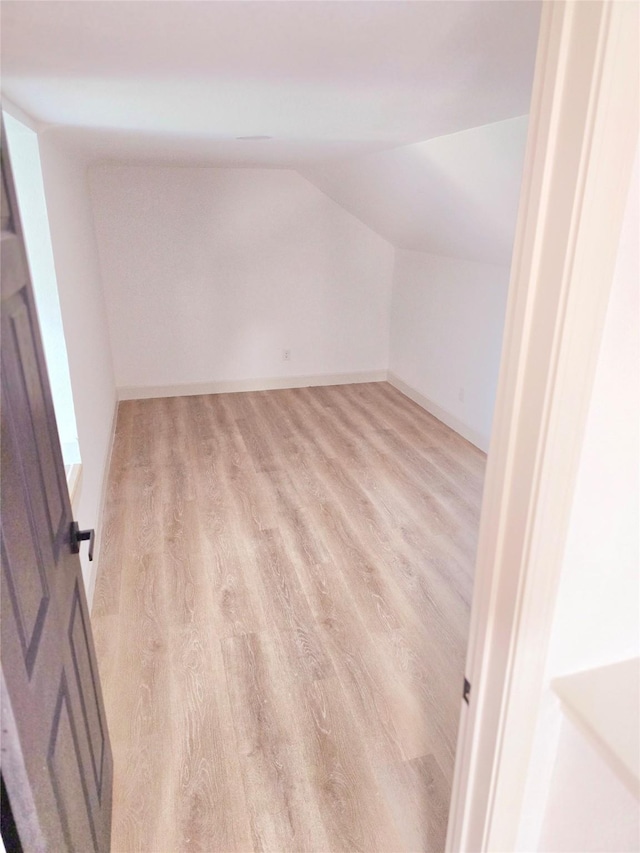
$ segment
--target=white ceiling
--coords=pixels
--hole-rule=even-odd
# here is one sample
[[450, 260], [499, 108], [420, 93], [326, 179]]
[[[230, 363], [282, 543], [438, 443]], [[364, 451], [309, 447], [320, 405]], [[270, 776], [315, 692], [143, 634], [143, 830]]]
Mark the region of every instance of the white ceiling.
[[299, 168], [302, 174], [335, 201], [398, 247], [502, 265], [509, 265], [513, 245], [525, 149], [528, 119], [524, 116], [391, 150], [339, 161], [328, 161]]
[[[253, 2], [130, 2], [66, 0], [3, 0], [2, 5], [2, 92], [39, 122], [66, 126], [76, 143], [94, 150], [96, 158], [196, 160], [221, 165], [264, 165], [290, 167], [392, 148], [528, 113], [540, 7], [538, 2], [470, 0], [407, 2], [322, 2]], [[237, 142], [236, 136], [270, 135], [274, 140]]]

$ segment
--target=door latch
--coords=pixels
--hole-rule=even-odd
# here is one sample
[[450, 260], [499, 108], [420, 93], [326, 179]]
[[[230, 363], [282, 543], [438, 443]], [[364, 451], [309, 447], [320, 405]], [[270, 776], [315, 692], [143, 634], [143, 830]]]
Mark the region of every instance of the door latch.
[[78, 522], [74, 521], [71, 523], [70, 540], [71, 552], [75, 554], [79, 553], [81, 541], [89, 540], [88, 559], [92, 561], [93, 557], [95, 538], [95, 529], [80, 530]]
[[463, 700], [469, 705], [469, 698], [471, 690], [471, 684], [465, 676], [463, 686]]

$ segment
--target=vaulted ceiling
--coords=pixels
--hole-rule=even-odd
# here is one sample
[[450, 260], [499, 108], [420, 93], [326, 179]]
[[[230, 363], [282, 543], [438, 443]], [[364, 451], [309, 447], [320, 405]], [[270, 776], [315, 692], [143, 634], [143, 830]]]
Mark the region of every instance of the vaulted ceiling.
[[335, 201], [398, 247], [502, 265], [509, 265], [514, 238], [528, 122], [524, 116], [474, 128], [423, 142], [362, 156], [310, 165], [300, 169], [301, 173]]
[[[166, 2], [97, 0], [2, 0], [2, 95], [92, 160], [135, 160], [297, 169], [345, 207], [395, 243], [449, 253], [471, 233], [465, 253], [497, 257], [506, 241], [502, 218], [513, 214], [514, 181], [504, 177], [510, 170], [520, 176], [524, 133], [508, 127], [508, 120], [528, 114], [541, 3], [528, 0], [327, 0], [234, 0], [170, 0]], [[480, 192], [492, 177], [491, 196], [506, 195], [494, 222], [483, 214]], [[468, 136], [461, 132], [505, 122], [506, 130]], [[462, 173], [475, 187], [471, 192], [458, 186]], [[453, 139], [455, 155], [449, 156], [441, 139]], [[464, 220], [475, 205], [476, 225]], [[445, 215], [441, 200], [450, 193]], [[481, 172], [473, 179], [474, 161]], [[483, 218], [488, 228], [477, 230]]]
[[[131, 136], [140, 134], [140, 149], [222, 161], [287, 166], [412, 143], [528, 113], [540, 4], [521, 0], [434, 2], [295, 2], [189, 2], [130, 2], [62, 0], [2, 1], [2, 86], [4, 94], [35, 118], [46, 123], [106, 131], [109, 144], [132, 155], [139, 149]], [[271, 140], [237, 141], [238, 136], [271, 136]]]

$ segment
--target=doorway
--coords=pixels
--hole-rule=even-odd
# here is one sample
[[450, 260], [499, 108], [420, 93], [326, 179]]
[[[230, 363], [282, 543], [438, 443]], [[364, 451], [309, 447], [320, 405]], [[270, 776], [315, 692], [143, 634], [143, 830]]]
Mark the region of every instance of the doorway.
[[81, 458], [69, 366], [48, 217], [37, 132], [4, 110], [2, 116], [11, 157], [16, 192], [24, 234], [24, 238], [41, 333], [58, 430], [70, 495], [73, 503], [77, 496], [81, 477]]

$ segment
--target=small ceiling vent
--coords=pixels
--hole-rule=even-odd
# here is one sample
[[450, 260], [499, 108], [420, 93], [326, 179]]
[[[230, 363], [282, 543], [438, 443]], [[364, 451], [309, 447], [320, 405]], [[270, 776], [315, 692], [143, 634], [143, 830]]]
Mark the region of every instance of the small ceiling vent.
[[258, 141], [269, 140], [273, 138], [273, 137], [266, 135], [250, 135], [246, 136], [242, 136], [236, 137], [237, 140], [244, 141]]

